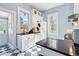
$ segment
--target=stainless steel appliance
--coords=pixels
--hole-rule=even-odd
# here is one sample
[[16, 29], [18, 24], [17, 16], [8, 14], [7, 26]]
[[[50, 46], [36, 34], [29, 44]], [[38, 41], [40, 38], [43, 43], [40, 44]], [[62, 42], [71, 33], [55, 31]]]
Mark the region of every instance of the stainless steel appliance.
[[73, 40], [74, 44], [79, 44], [79, 29], [74, 29], [73, 32]]

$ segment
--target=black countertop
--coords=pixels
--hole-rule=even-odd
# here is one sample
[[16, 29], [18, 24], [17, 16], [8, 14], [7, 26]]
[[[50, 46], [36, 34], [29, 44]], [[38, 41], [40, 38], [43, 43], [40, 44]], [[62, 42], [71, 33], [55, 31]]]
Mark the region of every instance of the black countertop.
[[[72, 41], [73, 40], [63, 40], [55, 39], [57, 40], [51, 39], [47, 39], [49, 40], [42, 40], [36, 43], [36, 44], [46, 48], [60, 53], [68, 56], [78, 56], [79, 54], [74, 45]], [[78, 48], [79, 48], [79, 47], [78, 46]]]
[[35, 32], [31, 33], [27, 32], [25, 33], [17, 33], [17, 35], [23, 35], [34, 34], [41, 33], [39, 32]]

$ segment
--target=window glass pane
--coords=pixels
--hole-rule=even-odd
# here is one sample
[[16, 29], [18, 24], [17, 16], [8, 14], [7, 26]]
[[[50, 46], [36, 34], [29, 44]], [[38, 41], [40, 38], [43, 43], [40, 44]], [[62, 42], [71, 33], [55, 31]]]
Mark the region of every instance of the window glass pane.
[[20, 19], [24, 21], [28, 21], [29, 19], [29, 14], [28, 13], [20, 12], [19, 15], [20, 15]]
[[4, 32], [4, 27], [2, 23], [0, 21], [0, 34], [3, 34]]

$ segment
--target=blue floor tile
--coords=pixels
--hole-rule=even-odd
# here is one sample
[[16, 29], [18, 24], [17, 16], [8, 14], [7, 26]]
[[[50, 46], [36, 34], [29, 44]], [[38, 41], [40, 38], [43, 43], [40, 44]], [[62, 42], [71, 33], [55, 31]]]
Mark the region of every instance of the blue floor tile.
[[11, 56], [16, 56], [20, 53], [12, 53]]
[[9, 50], [11, 51], [7, 51], [7, 53], [12, 53], [16, 50]]
[[0, 51], [1, 54], [3, 51]]

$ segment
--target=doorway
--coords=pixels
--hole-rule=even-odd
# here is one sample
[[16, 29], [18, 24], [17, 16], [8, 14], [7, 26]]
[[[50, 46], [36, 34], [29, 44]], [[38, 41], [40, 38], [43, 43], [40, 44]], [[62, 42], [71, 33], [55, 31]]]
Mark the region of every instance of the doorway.
[[16, 48], [16, 21], [14, 17], [16, 16], [14, 16], [15, 14], [13, 11], [5, 9], [1, 9], [0, 7], [0, 46], [9, 45], [11, 45]]
[[8, 13], [6, 13], [2, 11], [0, 11], [0, 46], [5, 45], [8, 43]]

